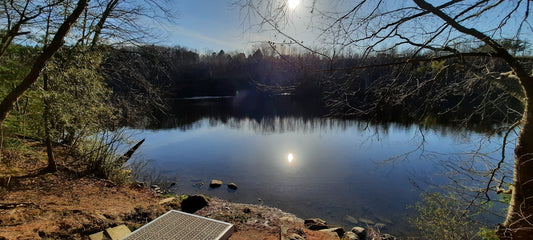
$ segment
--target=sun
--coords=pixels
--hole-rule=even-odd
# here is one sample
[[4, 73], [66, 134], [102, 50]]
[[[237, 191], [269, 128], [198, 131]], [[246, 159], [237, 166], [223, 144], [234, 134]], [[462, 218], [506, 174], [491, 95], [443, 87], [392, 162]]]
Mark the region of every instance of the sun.
[[288, 157], [288, 162], [291, 163], [292, 163], [292, 162], [294, 158], [292, 153], [289, 153], [287, 159]]
[[287, 2], [288, 6], [290, 9], [294, 9], [300, 4], [300, 0], [288, 0]]

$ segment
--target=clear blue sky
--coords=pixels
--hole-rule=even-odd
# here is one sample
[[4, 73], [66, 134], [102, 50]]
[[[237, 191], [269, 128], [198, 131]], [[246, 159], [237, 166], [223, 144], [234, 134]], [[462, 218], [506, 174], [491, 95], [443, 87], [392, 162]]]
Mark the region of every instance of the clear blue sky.
[[[175, 23], [162, 24], [158, 23], [153, 26], [157, 31], [162, 33], [161, 39], [157, 40], [157, 44], [172, 46], [180, 46], [201, 52], [223, 50], [227, 52], [235, 51], [248, 52], [250, 51], [261, 42], [270, 41], [275, 41], [280, 38], [279, 34], [272, 31], [260, 31], [256, 28], [251, 28], [251, 23], [244, 18], [240, 8], [232, 5], [233, 0], [181, 0], [172, 2], [169, 6], [176, 15]], [[304, 3], [303, 5], [289, 12], [295, 19], [299, 20], [299, 24], [290, 23], [285, 26], [285, 30], [293, 36], [296, 36], [301, 41], [305, 40], [310, 41], [313, 37], [308, 28], [302, 26], [304, 23], [300, 16], [304, 15], [305, 9]]]
[[[156, 44], [171, 46], [181, 46], [200, 52], [225, 50], [226, 52], [239, 51], [249, 52], [262, 41], [284, 41], [279, 33], [259, 31], [255, 28], [250, 28], [250, 23], [245, 21], [239, 8], [231, 5], [234, 0], [173, 0], [168, 7], [176, 14], [175, 23], [161, 24], [162, 23], [153, 24], [154, 29], [163, 34]], [[311, 1], [301, 0], [301, 4], [293, 10], [289, 11], [291, 22], [285, 25], [285, 32], [294, 37], [300, 42], [304, 41], [307, 46], [318, 46], [314, 43], [320, 42], [318, 31], [313, 32], [309, 24], [318, 24], [319, 18], [310, 18]], [[321, 4], [320, 9], [334, 12], [340, 10], [352, 9], [353, 2], [339, 1], [318, 1], [317, 5]], [[492, 27], [489, 19], [482, 19], [473, 27], [480, 27], [480, 30], [487, 27]], [[498, 38], [503, 36], [494, 36]]]
[[202, 52], [209, 50], [218, 51], [222, 49], [226, 51], [247, 50], [255, 43], [262, 40], [267, 40], [267, 38], [261, 36], [265, 34], [246, 30], [246, 24], [243, 24], [243, 19], [238, 8], [231, 5], [229, 1], [219, 0], [183, 0], [172, 3], [172, 11], [176, 13], [176, 17], [175, 24], [161, 24], [155, 27], [160, 28], [162, 32], [166, 32], [164, 38], [160, 43], [166, 45], [173, 46], [177, 45]]

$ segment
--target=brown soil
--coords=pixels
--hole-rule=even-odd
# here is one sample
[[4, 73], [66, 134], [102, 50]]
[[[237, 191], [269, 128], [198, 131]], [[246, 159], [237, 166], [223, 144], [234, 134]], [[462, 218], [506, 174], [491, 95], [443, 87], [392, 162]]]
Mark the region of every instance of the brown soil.
[[[43, 146], [38, 142], [25, 142], [26, 150], [2, 149], [0, 160], [0, 240], [7, 239], [88, 239], [88, 235], [123, 223], [133, 230], [154, 219], [171, 209], [180, 209], [177, 200], [163, 204], [159, 204], [163, 197], [138, 184], [117, 184], [111, 181], [97, 178], [83, 173], [83, 165], [76, 163], [73, 159], [65, 157], [64, 151], [61, 147], [55, 148], [59, 169], [56, 173], [44, 173], [40, 171], [46, 167], [46, 156]], [[289, 227], [289, 233], [296, 232], [310, 239], [328, 239], [325, 235], [304, 229], [302, 220], [280, 210], [263, 206], [232, 203], [218, 199], [212, 199], [207, 207], [195, 213], [235, 224], [236, 231], [230, 239], [280, 239], [280, 225]]]
[[199, 215], [227, 222], [231, 222], [235, 225], [236, 231], [230, 239], [233, 240], [246, 240], [250, 239], [267, 240], [280, 240], [281, 226], [287, 227], [288, 233], [296, 233], [308, 240], [318, 240], [339, 239], [337, 238], [332, 238], [328, 235], [321, 232], [308, 230], [304, 226], [304, 221], [292, 214], [284, 212], [279, 209], [260, 205], [248, 204], [234, 203], [219, 199], [212, 199], [207, 206], [194, 213]]

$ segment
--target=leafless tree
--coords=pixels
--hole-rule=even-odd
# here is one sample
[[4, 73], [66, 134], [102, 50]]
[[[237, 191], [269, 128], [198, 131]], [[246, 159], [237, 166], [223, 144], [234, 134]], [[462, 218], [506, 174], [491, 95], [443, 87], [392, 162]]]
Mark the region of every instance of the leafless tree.
[[[329, 46], [322, 51], [305, 44], [296, 36], [288, 34], [284, 28], [285, 24], [291, 21], [292, 10], [288, 9], [286, 1], [245, 0], [239, 3], [247, 16], [263, 29], [275, 30], [287, 41], [304, 49], [332, 60], [328, 71], [340, 70], [334, 63], [335, 57], [345, 51], [358, 52], [363, 61], [350, 67], [343, 67], [342, 70], [355, 72], [370, 67], [396, 66], [401, 67], [416, 62], [426, 62], [440, 60], [451, 60], [464, 67], [454, 69], [469, 72], [469, 78], [490, 82], [496, 80], [499, 84], [517, 81], [522, 89], [514, 96], [523, 102], [522, 119], [510, 128], [521, 127], [515, 151], [514, 174], [511, 187], [512, 199], [506, 220], [499, 229], [499, 236], [503, 239], [528, 239], [533, 233], [533, 143], [533, 77], [531, 73], [531, 59], [519, 54], [502, 43], [501, 39], [508, 39], [512, 41], [528, 41], [533, 29], [530, 15], [531, 1], [523, 0], [508, 1], [498, 0], [477, 0], [467, 1], [455, 0], [433, 3], [423, 0], [401, 1], [326, 1], [314, 0], [308, 5], [306, 10], [310, 20], [309, 27], [319, 32], [317, 39], [323, 40], [316, 45]], [[407, 49], [415, 49], [394, 62], [368, 62], [368, 60], [386, 52], [403, 52]], [[491, 68], [485, 63], [492, 61], [502, 61], [507, 66], [504, 70]], [[499, 169], [499, 163], [490, 176], [487, 189], [495, 185], [501, 186], [494, 176]], [[393, 79], [381, 88], [397, 86]], [[348, 101], [339, 100], [336, 104], [347, 105]], [[470, 64], [480, 59], [486, 64]], [[452, 65], [448, 63], [440, 69], [445, 70]], [[347, 106], [352, 111], [358, 111], [355, 106]], [[418, 87], [422, 87], [430, 82], [418, 83]], [[465, 86], [476, 92], [475, 86]], [[386, 94], [381, 99], [386, 100], [391, 96]], [[466, 87], [454, 84], [453, 88]], [[438, 71], [433, 77], [438, 80]], [[345, 97], [353, 92], [344, 92]]]

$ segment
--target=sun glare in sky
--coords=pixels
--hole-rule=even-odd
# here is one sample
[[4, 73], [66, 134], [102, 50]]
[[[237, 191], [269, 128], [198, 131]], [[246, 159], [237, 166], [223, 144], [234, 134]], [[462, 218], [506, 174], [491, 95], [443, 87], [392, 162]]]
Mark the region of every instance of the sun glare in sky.
[[300, 4], [300, 0], [288, 0], [287, 2], [288, 6], [290, 9], [294, 9]]
[[289, 163], [291, 163], [292, 162], [294, 158], [292, 153], [289, 153], [287, 158]]

